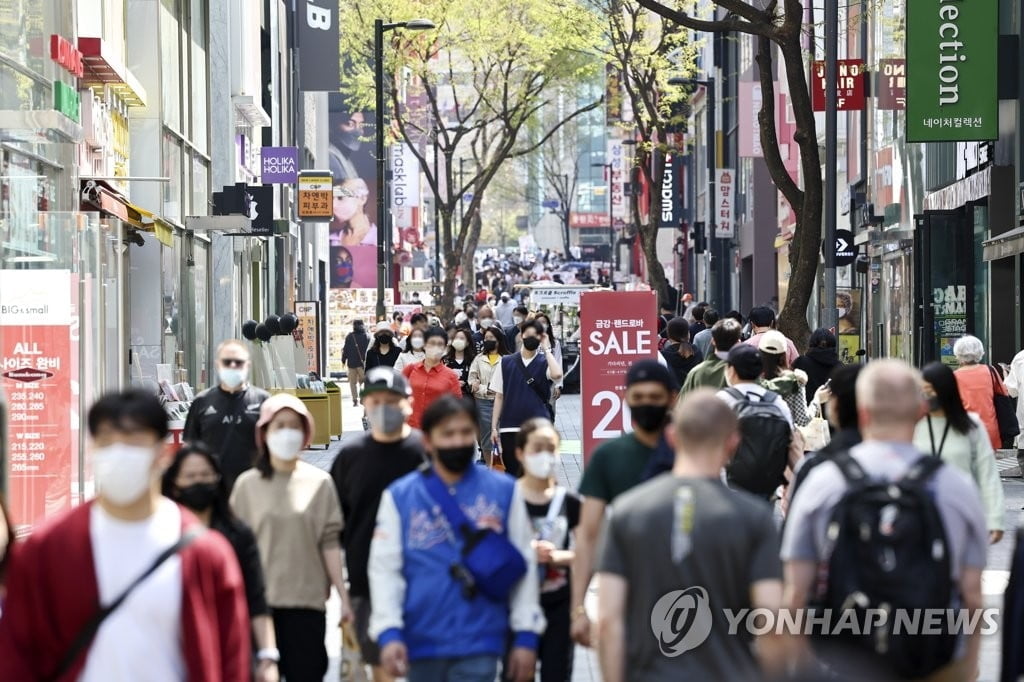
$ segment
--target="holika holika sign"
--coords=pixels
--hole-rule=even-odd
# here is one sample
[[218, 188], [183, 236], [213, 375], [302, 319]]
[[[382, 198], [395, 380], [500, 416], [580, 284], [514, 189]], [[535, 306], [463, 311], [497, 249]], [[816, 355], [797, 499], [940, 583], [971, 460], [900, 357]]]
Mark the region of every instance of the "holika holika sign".
[[998, 0], [911, 0], [907, 5], [906, 119], [908, 142], [971, 141], [993, 140], [998, 138], [997, 52], [998, 48]]

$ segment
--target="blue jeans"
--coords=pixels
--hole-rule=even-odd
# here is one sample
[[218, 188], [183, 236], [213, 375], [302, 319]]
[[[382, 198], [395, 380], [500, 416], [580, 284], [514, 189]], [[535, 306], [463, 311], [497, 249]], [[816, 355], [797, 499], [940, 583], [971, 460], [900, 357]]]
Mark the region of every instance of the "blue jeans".
[[482, 456], [487, 464], [490, 464], [490, 455], [492, 450], [491, 435], [491, 423], [495, 401], [477, 398], [476, 403], [479, 422], [479, 444]]
[[410, 662], [407, 682], [494, 682], [497, 673], [498, 663], [498, 657], [485, 655], [463, 658], [427, 659]]

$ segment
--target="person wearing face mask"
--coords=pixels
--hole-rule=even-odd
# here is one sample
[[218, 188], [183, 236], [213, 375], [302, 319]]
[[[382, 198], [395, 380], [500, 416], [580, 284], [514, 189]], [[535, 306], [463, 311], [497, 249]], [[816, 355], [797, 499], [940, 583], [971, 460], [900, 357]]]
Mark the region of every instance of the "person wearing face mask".
[[345, 337], [342, 356], [342, 361], [346, 366], [353, 406], [357, 406], [360, 387], [363, 381], [365, 360], [370, 342], [370, 338], [366, 331], [364, 321], [357, 319], [352, 324], [352, 332]]
[[478, 327], [474, 332], [473, 337], [473, 341], [476, 347], [476, 353], [480, 353], [483, 349], [483, 335], [488, 329], [493, 327], [496, 323], [494, 316], [493, 310], [490, 306], [484, 305], [478, 310]]
[[627, 371], [625, 401], [630, 409], [633, 431], [599, 445], [591, 455], [580, 482], [579, 491], [583, 498], [579, 527], [576, 534], [576, 553], [572, 575], [572, 635], [576, 642], [589, 647], [592, 639], [590, 619], [582, 605], [593, 574], [598, 537], [606, 509], [618, 496], [642, 482], [650, 462], [662, 443], [669, 412], [677, 397], [678, 387], [670, 370], [652, 358], [635, 362]]
[[401, 352], [395, 340], [394, 334], [387, 322], [382, 321], [377, 324], [373, 341], [367, 350], [365, 365], [365, 371], [381, 366], [394, 367]]
[[371, 604], [367, 565], [381, 494], [392, 482], [413, 471], [427, 460], [422, 434], [408, 425], [407, 420], [412, 413], [411, 392], [404, 376], [390, 368], [378, 368], [368, 373], [361, 398], [370, 423], [370, 431], [344, 443], [331, 468], [331, 474], [338, 492], [345, 525], [341, 540], [346, 556], [356, 634], [363, 661], [374, 666], [374, 681], [379, 682], [392, 679], [380, 666], [379, 649], [368, 633]]
[[267, 392], [248, 383], [251, 356], [244, 341], [233, 339], [221, 343], [216, 352], [216, 365], [219, 384], [197, 394], [190, 407], [183, 430], [183, 439], [192, 442], [203, 442], [221, 457], [225, 482], [229, 493], [239, 475], [252, 466], [255, 452], [255, 428], [261, 404], [270, 396]]
[[289, 681], [321, 680], [327, 671], [328, 659], [324, 643], [326, 632], [326, 601], [332, 585], [341, 597], [343, 621], [352, 621], [352, 612], [344, 580], [339, 538], [343, 525], [337, 492], [329, 474], [299, 459], [299, 455], [309, 443], [314, 431], [314, 420], [301, 400], [289, 394], [276, 394], [263, 403], [256, 429], [257, 455], [256, 466], [240, 476], [230, 498], [231, 509], [255, 532], [266, 582], [266, 597], [271, 610], [280, 659], [279, 666], [282, 676]]
[[253, 673], [254, 682], [276, 682], [279, 678], [277, 663], [280, 657], [265, 594], [265, 585], [256, 538], [250, 528], [236, 517], [229, 507], [227, 494], [217, 457], [202, 443], [186, 443], [175, 454], [169, 466], [162, 475], [162, 491], [165, 496], [174, 500], [195, 514], [204, 525], [222, 534], [230, 543], [241, 568], [254, 641], [256, 645], [256, 663]]
[[483, 425], [479, 434], [478, 441], [484, 463], [492, 465], [493, 441], [487, 427], [491, 424], [496, 394], [490, 388], [490, 380], [495, 368], [500, 362], [502, 357], [509, 353], [500, 329], [489, 326], [483, 332], [481, 340], [481, 351], [474, 359], [469, 372], [469, 389], [476, 403], [479, 423]]
[[418, 328], [413, 328], [406, 340], [406, 350], [399, 355], [394, 365], [395, 369], [401, 372], [408, 366], [421, 362], [426, 358], [424, 331]]
[[454, 331], [448, 351], [444, 357], [444, 364], [458, 374], [462, 395], [472, 399], [472, 393], [469, 387], [469, 372], [476, 353], [475, 345], [472, 340], [472, 333], [469, 329], [459, 328]]
[[513, 316], [516, 304], [511, 298], [508, 292], [502, 292], [500, 296], [500, 302], [493, 306], [493, 313], [494, 317], [502, 327], [508, 327], [514, 324]]
[[[563, 366], [561, 343], [555, 337], [549, 316], [545, 313], [540, 313], [535, 316], [535, 321], [539, 322], [543, 325], [545, 332], [551, 340], [551, 353], [560, 367]], [[561, 379], [553, 383], [549, 404], [551, 408], [552, 418], [556, 413], [556, 404], [561, 395], [563, 386], [563, 382]]]
[[97, 498], [60, 514], [35, 530], [12, 557], [0, 630], [0, 680], [75, 680], [86, 682], [133, 680], [228, 680], [234, 682], [250, 681], [250, 639], [243, 579], [230, 544], [220, 533], [208, 532], [194, 515], [160, 494], [160, 474], [170, 458], [163, 445], [168, 432], [167, 414], [156, 396], [136, 389], [102, 396], [89, 411], [87, 419]]
[[492, 441], [500, 444], [500, 453], [509, 455], [502, 458], [507, 472], [517, 477], [521, 472], [518, 462], [512, 455], [515, 451], [516, 434], [526, 420], [539, 417], [551, 419], [552, 415], [549, 404], [552, 384], [559, 381], [563, 374], [561, 367], [550, 352], [550, 339], [539, 322], [529, 322], [523, 324], [522, 337], [523, 346], [520, 352], [504, 357], [494, 369], [488, 385], [495, 395], [491, 435]]
[[406, 365], [402, 372], [409, 384], [413, 397], [413, 412], [409, 419], [410, 426], [418, 429], [425, 409], [442, 395], [449, 394], [461, 397], [462, 392], [459, 374], [446, 366], [443, 361], [448, 342], [446, 333], [440, 327], [430, 327], [422, 337], [425, 341], [423, 361]]
[[524, 325], [529, 319], [529, 309], [521, 305], [514, 308], [513, 320], [513, 324], [505, 327], [504, 331], [506, 339], [510, 346], [510, 348], [519, 346], [520, 342], [520, 335]]
[[518, 435], [516, 455], [523, 467], [524, 474], [517, 482], [533, 526], [541, 593], [540, 599], [547, 625], [539, 646], [540, 681], [566, 681], [572, 679], [573, 645], [570, 635], [570, 568], [576, 554], [570, 548], [571, 534], [579, 523], [581, 503], [578, 495], [556, 484], [555, 474], [560, 448], [560, 438], [553, 424], [546, 419], [533, 419], [524, 423]]
[[[433, 403], [423, 415], [423, 435], [432, 463], [391, 483], [381, 498], [368, 566], [372, 608], [369, 631], [380, 647], [382, 664], [389, 674], [416, 682], [443, 682], [458, 680], [494, 681], [511, 632], [513, 640], [503, 678], [521, 682], [534, 678], [537, 646], [546, 623], [538, 599], [539, 581], [532, 542], [533, 533], [521, 491], [508, 476], [473, 465], [478, 427], [475, 408], [466, 400], [445, 395]], [[492, 578], [479, 579], [467, 566], [465, 536], [474, 531], [515, 570], [497, 586]]]

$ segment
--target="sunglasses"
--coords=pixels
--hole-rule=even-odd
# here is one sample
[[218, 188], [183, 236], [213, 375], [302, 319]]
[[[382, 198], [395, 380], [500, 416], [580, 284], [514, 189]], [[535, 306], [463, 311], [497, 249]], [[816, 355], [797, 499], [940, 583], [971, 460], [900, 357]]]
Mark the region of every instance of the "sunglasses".
[[244, 359], [232, 358], [225, 358], [221, 360], [221, 366], [228, 368], [243, 368], [246, 362]]

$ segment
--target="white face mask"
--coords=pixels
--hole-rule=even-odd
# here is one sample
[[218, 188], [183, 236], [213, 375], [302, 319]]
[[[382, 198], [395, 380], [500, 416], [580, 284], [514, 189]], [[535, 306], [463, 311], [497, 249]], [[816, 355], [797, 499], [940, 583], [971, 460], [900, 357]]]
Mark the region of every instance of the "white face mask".
[[268, 432], [266, 438], [266, 443], [271, 455], [281, 460], [290, 461], [296, 459], [301, 451], [305, 441], [305, 435], [303, 430], [287, 428]]
[[494, 323], [493, 318], [480, 318], [480, 326], [485, 329], [490, 328]]
[[523, 316], [516, 315], [512, 317], [515, 324], [521, 324], [524, 320]]
[[844, 307], [840, 307], [838, 308], [837, 309], [837, 313], [839, 318], [843, 318], [847, 316], [848, 312], [848, 310]]
[[247, 379], [247, 369], [231, 368], [220, 367], [218, 370], [218, 376], [221, 383], [229, 389], [234, 390], [241, 386]]
[[422, 349], [424, 345], [424, 341], [422, 337], [412, 337], [410, 340], [410, 344], [412, 348], [417, 350]]
[[452, 347], [457, 351], [464, 351], [467, 345], [465, 339], [457, 338], [452, 341]]
[[526, 454], [524, 463], [526, 471], [532, 476], [543, 479], [548, 479], [553, 475], [555, 466], [557, 459], [555, 454], [551, 452], [540, 452], [538, 453]]
[[434, 347], [430, 347], [425, 350], [425, 354], [427, 358], [433, 360], [437, 360], [441, 358], [445, 353], [445, 349], [441, 348]]
[[96, 483], [101, 497], [118, 506], [125, 506], [137, 501], [148, 491], [152, 477], [152, 466], [155, 456], [154, 448], [128, 445], [123, 443], [115, 443], [108, 446], [96, 449], [94, 453], [94, 470]]

